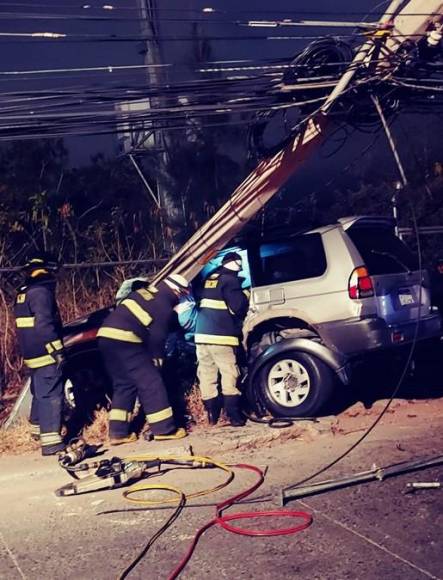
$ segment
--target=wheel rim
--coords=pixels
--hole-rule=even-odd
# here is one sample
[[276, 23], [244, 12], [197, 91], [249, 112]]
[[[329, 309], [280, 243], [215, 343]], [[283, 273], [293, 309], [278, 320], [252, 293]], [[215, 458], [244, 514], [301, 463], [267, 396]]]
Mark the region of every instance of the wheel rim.
[[282, 406], [292, 408], [299, 406], [305, 401], [309, 394], [311, 389], [311, 384], [308, 371], [301, 363], [293, 359], [282, 359], [274, 364], [269, 371], [268, 376], [268, 392], [273, 401]]
[[65, 400], [67, 404], [70, 409], [75, 409], [76, 405], [75, 397], [74, 392], [74, 386], [71, 380], [70, 379], [66, 379], [64, 385], [64, 392]]

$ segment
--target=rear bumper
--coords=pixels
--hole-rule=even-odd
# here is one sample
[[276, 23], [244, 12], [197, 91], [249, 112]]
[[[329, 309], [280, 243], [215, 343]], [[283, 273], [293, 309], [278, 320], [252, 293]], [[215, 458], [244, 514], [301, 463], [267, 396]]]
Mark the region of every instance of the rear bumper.
[[441, 332], [442, 321], [439, 314], [432, 314], [421, 319], [417, 330], [417, 322], [410, 322], [406, 324], [400, 324], [389, 326], [382, 318], [354, 319], [320, 324], [317, 329], [325, 345], [342, 353], [347, 356], [361, 355], [365, 352], [401, 346], [412, 342], [417, 332], [417, 340], [420, 341], [440, 336]]

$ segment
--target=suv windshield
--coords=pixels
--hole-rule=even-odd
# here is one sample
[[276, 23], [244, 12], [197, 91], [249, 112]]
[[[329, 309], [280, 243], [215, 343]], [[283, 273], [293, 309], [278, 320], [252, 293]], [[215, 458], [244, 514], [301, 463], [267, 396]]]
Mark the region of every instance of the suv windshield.
[[326, 259], [320, 234], [306, 234], [284, 241], [262, 244], [255, 255], [255, 263], [253, 267], [255, 285], [261, 286], [305, 279], [321, 276], [326, 271]]
[[394, 231], [389, 229], [376, 227], [352, 227], [345, 232], [350, 237], [363, 259], [365, 264], [371, 275], [378, 275], [407, 272], [418, 269], [417, 259], [414, 255], [400, 239], [396, 237]]

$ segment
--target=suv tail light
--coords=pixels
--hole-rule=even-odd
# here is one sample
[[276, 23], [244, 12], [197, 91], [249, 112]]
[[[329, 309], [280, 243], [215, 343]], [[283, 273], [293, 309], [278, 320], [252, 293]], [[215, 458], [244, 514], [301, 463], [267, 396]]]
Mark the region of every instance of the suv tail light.
[[374, 289], [372, 281], [368, 271], [366, 267], [358, 267], [353, 270], [349, 279], [348, 288], [348, 294], [351, 299], [357, 299], [369, 297], [374, 296]]

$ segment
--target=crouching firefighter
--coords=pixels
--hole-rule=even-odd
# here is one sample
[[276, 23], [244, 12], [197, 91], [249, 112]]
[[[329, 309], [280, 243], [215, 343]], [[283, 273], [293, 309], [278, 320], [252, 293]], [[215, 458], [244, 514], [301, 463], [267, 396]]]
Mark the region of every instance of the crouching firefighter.
[[63, 403], [63, 382], [62, 367], [65, 361], [64, 349], [62, 341], [62, 325], [55, 297], [56, 280], [55, 275], [59, 268], [57, 262], [44, 253], [32, 257], [24, 266], [25, 276], [24, 285], [18, 289], [14, 309], [19, 344], [26, 366], [30, 369], [32, 401], [30, 421], [32, 437], [40, 440], [42, 455], [52, 455], [66, 449], [61, 436], [62, 409]]
[[231, 425], [237, 427], [242, 426], [246, 423], [240, 407], [241, 394], [237, 386], [240, 374], [236, 355], [241, 341], [243, 320], [247, 312], [249, 303], [249, 292], [242, 289], [242, 278], [238, 275], [242, 267], [241, 256], [234, 252], [230, 252], [223, 257], [222, 266], [205, 280], [198, 313], [195, 336], [196, 352], [198, 363], [197, 375], [199, 379], [201, 395], [208, 417], [209, 423], [213, 425], [217, 423], [222, 407], [222, 403], [218, 391], [218, 374], [220, 373], [224, 409]]
[[100, 350], [103, 357], [106, 369], [111, 378], [113, 385], [112, 407], [109, 418], [109, 433], [110, 443], [114, 445], [136, 441], [137, 435], [129, 432], [131, 416], [137, 396], [144, 410], [154, 440], [178, 439], [186, 436], [186, 431], [182, 428], [177, 429], [160, 369], [163, 357], [168, 330], [181, 295], [188, 292], [189, 285], [186, 279], [176, 274], [171, 274], [154, 287], [146, 284], [128, 295], [105, 320], [98, 333]]

